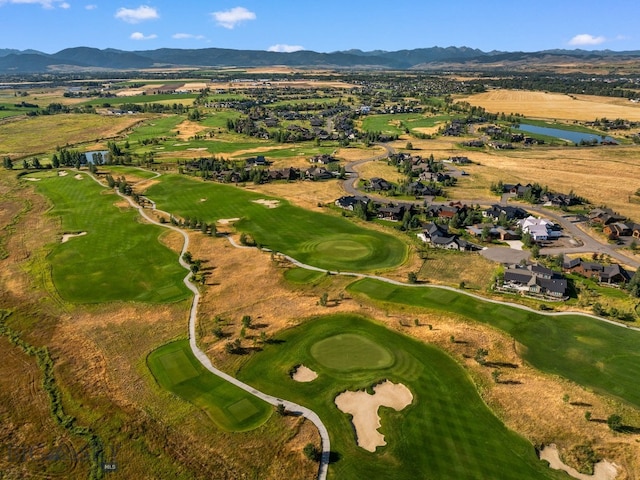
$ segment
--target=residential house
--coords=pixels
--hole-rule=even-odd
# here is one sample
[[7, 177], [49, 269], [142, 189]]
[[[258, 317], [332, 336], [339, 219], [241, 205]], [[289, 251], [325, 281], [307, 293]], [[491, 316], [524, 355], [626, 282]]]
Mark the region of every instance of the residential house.
[[500, 239], [501, 241], [514, 240], [519, 239], [520, 235], [516, 231], [492, 224], [480, 224], [466, 227], [467, 232], [476, 237], [481, 237], [488, 226], [488, 231], [489, 237], [494, 238]]
[[601, 283], [608, 284], [618, 284], [628, 282], [631, 277], [630, 273], [618, 264], [605, 265], [595, 262], [586, 262], [579, 258], [565, 260], [563, 264], [563, 271], [579, 274], [585, 277], [594, 279]]
[[353, 211], [358, 204], [360, 204], [366, 207], [370, 203], [371, 199], [365, 196], [344, 196], [339, 198], [335, 201], [335, 205], [346, 210]]
[[475, 246], [462, 239], [457, 235], [450, 233], [446, 225], [440, 225], [433, 223], [428, 223], [422, 232], [416, 235], [425, 243], [430, 243], [433, 247], [446, 249], [466, 251], [467, 250], [473, 250]]
[[385, 205], [378, 208], [377, 216], [381, 219], [393, 221], [401, 221], [405, 213], [409, 209], [404, 205], [398, 205], [388, 204], [390, 205]]
[[603, 232], [611, 239], [616, 239], [621, 236], [631, 236], [632, 232], [631, 228], [627, 225], [621, 222], [614, 222], [616, 223], [611, 223], [607, 225], [603, 228]]
[[524, 218], [529, 214], [525, 210], [519, 207], [507, 206], [503, 206], [495, 204], [482, 212], [483, 217], [489, 218], [496, 222], [503, 218], [507, 221], [511, 222], [515, 220]]
[[372, 177], [369, 182], [369, 189], [375, 191], [387, 191], [391, 189], [392, 185], [384, 179], [379, 177]]
[[449, 157], [448, 162], [452, 162], [451, 163], [463, 165], [464, 164], [468, 164], [472, 163], [470, 159], [468, 157], [462, 156], [451, 156], [453, 157]]
[[534, 241], [545, 241], [551, 239], [556, 239], [560, 237], [561, 233], [558, 226], [552, 222], [548, 220], [531, 216], [521, 220], [517, 222], [523, 233], [529, 234]]
[[320, 180], [333, 178], [333, 174], [323, 167], [313, 167], [305, 171], [305, 178], [312, 180]]
[[542, 296], [546, 298], [566, 300], [567, 280], [557, 273], [547, 268], [536, 264], [524, 266], [516, 265], [511, 266], [505, 270], [503, 284], [499, 287], [503, 290], [519, 292], [526, 295], [531, 295]]
[[269, 164], [268, 163], [264, 156], [260, 155], [259, 156], [247, 158], [245, 161], [245, 165], [248, 167], [261, 166], [266, 166]]
[[334, 162], [335, 162], [339, 161], [334, 157], [330, 155], [326, 154], [321, 154], [323, 155], [316, 155], [310, 158], [309, 161], [310, 163], [317, 164], [327, 165]]
[[596, 224], [607, 225], [618, 222], [623, 222], [626, 218], [614, 212], [608, 208], [597, 208], [592, 210], [588, 215], [589, 221]]

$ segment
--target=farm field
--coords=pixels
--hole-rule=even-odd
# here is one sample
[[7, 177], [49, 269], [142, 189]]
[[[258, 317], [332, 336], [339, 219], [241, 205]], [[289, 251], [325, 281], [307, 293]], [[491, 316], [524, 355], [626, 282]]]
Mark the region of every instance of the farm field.
[[[285, 201], [272, 198], [266, 199], [261, 195], [231, 186], [201, 182], [178, 176], [165, 176], [145, 193], [156, 202], [159, 208], [182, 217], [196, 218], [211, 222], [221, 219], [240, 218], [235, 224], [237, 230], [251, 235], [256, 242], [267, 248], [287, 254], [302, 262], [326, 269], [346, 271], [370, 271], [398, 266], [406, 259], [407, 247], [394, 237], [358, 226], [342, 218], [305, 210], [294, 206]], [[264, 200], [272, 201], [274, 208], [255, 202]], [[182, 191], [182, 195], [176, 196], [174, 191]]]
[[40, 192], [49, 198], [53, 205], [51, 215], [60, 220], [60, 234], [86, 232], [85, 236], [80, 236], [54, 246], [47, 260], [51, 265], [51, 275], [57, 291], [64, 300], [76, 303], [96, 303], [112, 301], [172, 302], [186, 298], [190, 294], [182, 281], [186, 272], [177, 264], [177, 256], [157, 240], [163, 229], [155, 226], [142, 224], [138, 221], [139, 213], [133, 209], [122, 210], [115, 205], [120, 199], [83, 174], [80, 180], [73, 175], [58, 176], [56, 172], [33, 174], [41, 180], [35, 183]]
[[[327, 425], [337, 461], [330, 465], [329, 478], [378, 478], [411, 479], [420, 478], [427, 471], [435, 478], [451, 478], [468, 479], [483, 478], [520, 479], [563, 478], [538, 460], [531, 444], [507, 429], [485, 406], [464, 370], [440, 350], [400, 335], [360, 317], [348, 314], [316, 318], [276, 336], [280, 343], [266, 346], [264, 350], [251, 358], [237, 373], [240, 379], [274, 395], [290, 399], [313, 408]], [[347, 415], [340, 412], [334, 404], [334, 399], [340, 392], [367, 388], [386, 379], [407, 386], [413, 395], [413, 403], [400, 412], [381, 408], [381, 432], [385, 435], [386, 445], [371, 453], [357, 446], [353, 428]], [[288, 371], [297, 364], [303, 364], [318, 374], [318, 379], [308, 383], [298, 383], [291, 379]]]
[[636, 121], [640, 120], [640, 105], [627, 102], [621, 104], [605, 97], [588, 96], [584, 95], [573, 96], [557, 93], [534, 92], [530, 91], [497, 89], [486, 92], [457, 98], [458, 101], [468, 102], [472, 105], [480, 106], [493, 113], [503, 112], [507, 114], [516, 113], [529, 117], [570, 121], [574, 120], [583, 121], [591, 121], [603, 117], [611, 119], [622, 118]]
[[193, 355], [190, 349], [188, 340], [180, 340], [165, 345], [151, 352], [147, 359], [147, 364], [153, 375], [161, 386], [204, 410], [216, 425], [223, 430], [237, 432], [255, 429], [269, 419], [273, 411], [272, 406], [213, 374], [204, 368]]
[[401, 287], [370, 279], [366, 279], [355, 282], [348, 288], [351, 293], [367, 297], [374, 301], [405, 305], [452, 313], [479, 322], [490, 325], [509, 334], [521, 345], [520, 352], [524, 360], [543, 372], [556, 374], [599, 392], [617, 397], [640, 408], [640, 392], [637, 388], [635, 374], [640, 356], [637, 351], [637, 345], [640, 340], [640, 332], [628, 330], [622, 326], [613, 325], [580, 315], [548, 316], [504, 305], [490, 303], [455, 292], [436, 288]]

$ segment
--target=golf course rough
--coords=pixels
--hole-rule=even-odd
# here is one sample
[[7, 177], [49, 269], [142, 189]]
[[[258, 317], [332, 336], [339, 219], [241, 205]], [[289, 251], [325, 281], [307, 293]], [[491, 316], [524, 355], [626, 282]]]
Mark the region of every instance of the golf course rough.
[[204, 368], [192, 354], [188, 340], [180, 340], [162, 346], [150, 353], [147, 359], [147, 364], [156, 381], [164, 388], [205, 411], [214, 423], [223, 430], [236, 432], [251, 430], [258, 427], [268, 420], [273, 410], [270, 405], [247, 392], [218, 377]]

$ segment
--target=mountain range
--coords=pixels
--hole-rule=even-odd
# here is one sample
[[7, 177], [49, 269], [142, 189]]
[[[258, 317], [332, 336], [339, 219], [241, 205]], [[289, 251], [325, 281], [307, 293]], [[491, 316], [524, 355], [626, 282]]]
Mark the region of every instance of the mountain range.
[[559, 65], [569, 62], [594, 64], [606, 62], [637, 62], [640, 58], [640, 51], [624, 51], [548, 50], [536, 52], [514, 52], [494, 51], [488, 52], [466, 47], [435, 47], [393, 51], [376, 50], [372, 51], [351, 50], [322, 53], [306, 50], [287, 53], [252, 50], [240, 50], [216, 48], [194, 49], [180, 49], [164, 48], [152, 50], [130, 51], [76, 47], [49, 54], [34, 50], [0, 49], [0, 74], [44, 73], [62, 71], [121, 70], [139, 70], [151, 68], [186, 67], [254, 67], [276, 65], [296, 67], [322, 67], [329, 68], [414, 70], [471, 69], [483, 70], [507, 69], [529, 64], [546, 65]]

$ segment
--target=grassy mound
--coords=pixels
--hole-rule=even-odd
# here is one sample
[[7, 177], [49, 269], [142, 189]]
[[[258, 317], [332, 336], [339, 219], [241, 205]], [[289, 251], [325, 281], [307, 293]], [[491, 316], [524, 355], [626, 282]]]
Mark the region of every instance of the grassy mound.
[[[363, 318], [351, 315], [337, 315], [315, 319], [281, 334], [261, 352], [251, 357], [238, 373], [240, 379], [268, 393], [306, 405], [318, 413], [330, 432], [332, 449], [337, 460], [330, 466], [329, 477], [338, 479], [367, 478], [392, 478], [396, 480], [423, 478], [446, 479], [522, 479], [565, 478], [539, 461], [531, 444], [506, 428], [484, 404], [467, 374], [458, 364], [440, 350], [396, 333]], [[404, 384], [414, 395], [413, 404], [399, 412], [384, 408], [379, 409], [382, 427], [387, 445], [372, 453], [357, 446], [349, 416], [339, 411], [334, 403], [335, 397], [343, 391], [366, 389], [385, 379]], [[351, 343], [370, 353], [372, 348], [378, 354], [360, 356], [357, 367], [346, 370], [326, 362], [340, 355], [339, 342]], [[318, 373], [318, 378], [308, 383], [295, 382], [289, 375], [291, 366], [303, 364]], [[392, 352], [390, 360], [377, 367], [373, 364], [383, 351]]]
[[305, 210], [280, 199], [277, 208], [269, 208], [255, 201], [265, 199], [265, 195], [260, 195], [227, 185], [201, 182], [178, 176], [160, 177], [160, 182], [149, 189], [147, 195], [156, 202], [159, 208], [183, 217], [197, 218], [209, 222], [224, 218], [242, 218], [235, 225], [236, 229], [250, 234], [257, 243], [277, 251], [285, 253], [304, 263], [327, 269], [345, 271], [370, 271], [398, 266], [407, 256], [407, 247], [401, 241], [392, 236], [363, 228], [343, 218]]
[[205, 411], [217, 426], [226, 431], [246, 431], [256, 428], [264, 423], [270, 416], [273, 411], [272, 407], [268, 404], [209, 372], [199, 363], [190, 350], [188, 340], [180, 340], [163, 346], [153, 351], [147, 358], [148, 367], [160, 385]]
[[85, 236], [73, 238], [67, 242], [55, 245], [47, 260], [50, 262], [53, 282], [62, 298], [75, 303], [95, 303], [113, 301], [136, 301], [158, 303], [175, 301], [187, 298], [190, 294], [183, 282], [186, 272], [178, 265], [177, 256], [157, 240], [164, 228], [139, 223], [139, 214], [135, 209], [122, 210], [113, 204], [121, 200], [113, 193], [108, 191], [86, 176], [81, 180], [74, 178], [73, 172], [63, 177], [52, 171], [33, 175], [43, 179], [35, 184], [38, 190], [50, 199], [53, 205], [51, 214], [61, 219], [62, 232], [88, 232]]

